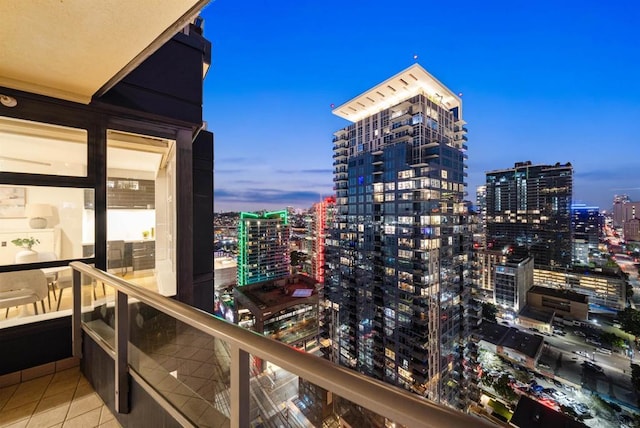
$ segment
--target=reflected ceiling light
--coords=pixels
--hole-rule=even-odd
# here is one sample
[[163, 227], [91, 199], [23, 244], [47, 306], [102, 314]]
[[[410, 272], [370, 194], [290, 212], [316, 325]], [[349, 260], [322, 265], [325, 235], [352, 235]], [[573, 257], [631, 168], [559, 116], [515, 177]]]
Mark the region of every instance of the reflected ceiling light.
[[8, 107], [13, 107], [17, 106], [17, 101], [15, 98], [2, 94], [0, 94], [0, 102], [3, 106]]
[[53, 165], [51, 163], [38, 161], [27, 159], [18, 158], [6, 156], [0, 156], [0, 160], [4, 160], [11, 161], [27, 163], [41, 165], [45, 166], [49, 166]]

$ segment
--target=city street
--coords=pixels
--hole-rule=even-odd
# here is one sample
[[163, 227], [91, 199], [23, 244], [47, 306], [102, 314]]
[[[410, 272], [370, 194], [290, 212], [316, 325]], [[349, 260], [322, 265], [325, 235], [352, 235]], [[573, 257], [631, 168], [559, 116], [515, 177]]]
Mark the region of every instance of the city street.
[[292, 374], [270, 364], [269, 369], [251, 379], [250, 393], [251, 397], [251, 415], [252, 427], [308, 427], [312, 426], [302, 413], [298, 409], [292, 401], [298, 398], [298, 376]]
[[[541, 373], [550, 375], [549, 377], [555, 378], [565, 383], [570, 383], [583, 389], [583, 393], [590, 391], [596, 392], [603, 398], [614, 401], [631, 409], [635, 409], [636, 401], [631, 386], [628, 361], [616, 361], [615, 356], [608, 356], [595, 353], [595, 360], [592, 359], [593, 353], [586, 357], [575, 354], [564, 349], [550, 345], [544, 349], [540, 362], [550, 365], [551, 370], [541, 370]], [[584, 365], [585, 360], [603, 368], [602, 373]]]

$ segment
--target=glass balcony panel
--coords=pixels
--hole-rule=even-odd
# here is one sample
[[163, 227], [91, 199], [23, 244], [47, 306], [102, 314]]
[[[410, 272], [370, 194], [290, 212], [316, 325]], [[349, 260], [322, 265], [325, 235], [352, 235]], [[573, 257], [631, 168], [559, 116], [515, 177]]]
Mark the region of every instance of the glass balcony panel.
[[[83, 275], [81, 278], [81, 318], [83, 326], [100, 339], [110, 349], [115, 352], [115, 293], [113, 287], [107, 285]], [[67, 294], [71, 295], [72, 291], [70, 287]]]
[[185, 324], [143, 303], [129, 301], [130, 332], [129, 361], [132, 368], [162, 396], [196, 426], [228, 426], [230, 415], [230, 352], [226, 343]]

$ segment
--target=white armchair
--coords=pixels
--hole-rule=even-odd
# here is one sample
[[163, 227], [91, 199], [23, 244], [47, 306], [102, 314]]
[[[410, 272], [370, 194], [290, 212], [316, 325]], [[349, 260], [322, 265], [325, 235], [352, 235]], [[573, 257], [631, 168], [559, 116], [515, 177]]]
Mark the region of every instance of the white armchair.
[[0, 273], [0, 309], [6, 308], [5, 319], [8, 315], [10, 307], [33, 304], [35, 314], [38, 314], [37, 301], [41, 303], [43, 314], [45, 311], [44, 299], [48, 297], [48, 287], [45, 275], [41, 270], [29, 270], [28, 271], [6, 272]]

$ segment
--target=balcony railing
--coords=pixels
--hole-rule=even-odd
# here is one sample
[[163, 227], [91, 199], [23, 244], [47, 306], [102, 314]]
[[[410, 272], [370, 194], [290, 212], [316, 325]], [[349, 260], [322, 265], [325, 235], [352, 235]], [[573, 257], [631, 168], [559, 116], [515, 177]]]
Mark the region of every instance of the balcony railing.
[[[349, 403], [367, 410], [378, 420], [385, 419], [408, 427], [484, 427], [495, 426], [486, 421], [438, 404], [396, 387], [381, 382], [248, 330], [177, 301], [80, 262], [72, 262], [73, 274], [73, 351], [75, 356], [82, 357], [81, 330], [98, 342], [115, 361], [115, 411], [127, 414], [131, 398], [128, 387], [129, 378], [142, 383], [159, 405], [184, 426], [213, 425], [211, 420], [202, 421], [202, 409], [198, 420], [188, 413], [189, 407], [200, 407], [173, 400], [171, 396], [164, 396], [162, 386], [168, 382], [179, 383], [189, 379], [178, 364], [164, 369], [161, 362], [167, 360], [166, 349], [159, 361], [153, 361], [153, 355], [145, 355], [145, 330], [157, 329], [149, 336], [155, 341], [149, 347], [150, 351], [158, 350], [158, 338], [162, 341], [168, 335], [166, 327], [157, 328], [157, 319], [170, 320], [175, 332], [190, 332], [166, 347], [174, 352], [198, 342], [201, 351], [193, 350], [200, 364], [214, 364], [203, 356], [210, 349], [212, 359], [224, 353], [228, 358], [228, 376], [217, 373], [220, 378], [210, 378], [211, 384], [219, 388], [209, 403], [204, 397], [198, 397], [212, 412], [203, 414], [222, 419], [222, 424], [234, 427], [247, 427], [255, 423], [251, 407], [261, 383], [261, 369], [256, 370], [256, 360], [259, 368], [266, 362], [291, 376], [330, 392], [329, 402]], [[100, 303], [93, 294], [92, 289], [96, 283], [106, 285], [108, 289]], [[282, 412], [286, 411], [286, 421], [297, 408], [291, 404], [282, 403], [273, 407]], [[155, 324], [142, 320], [150, 311], [154, 313]], [[275, 396], [270, 392], [265, 392], [265, 400], [274, 404]], [[183, 385], [184, 394], [191, 393], [197, 395], [189, 385]], [[128, 316], [134, 306], [140, 310], [137, 316]], [[268, 411], [262, 408], [259, 417], [266, 420]], [[226, 405], [220, 410], [221, 397], [227, 397]], [[207, 370], [210, 376], [216, 376], [216, 370]], [[91, 367], [92, 361], [84, 361], [84, 366]], [[228, 354], [220, 351], [222, 346], [228, 350]], [[172, 386], [168, 395], [178, 390]], [[110, 322], [100, 322], [101, 316]], [[148, 376], [143, 370], [151, 370]], [[113, 316], [104, 315], [113, 311]], [[184, 336], [190, 337], [187, 343]]]

